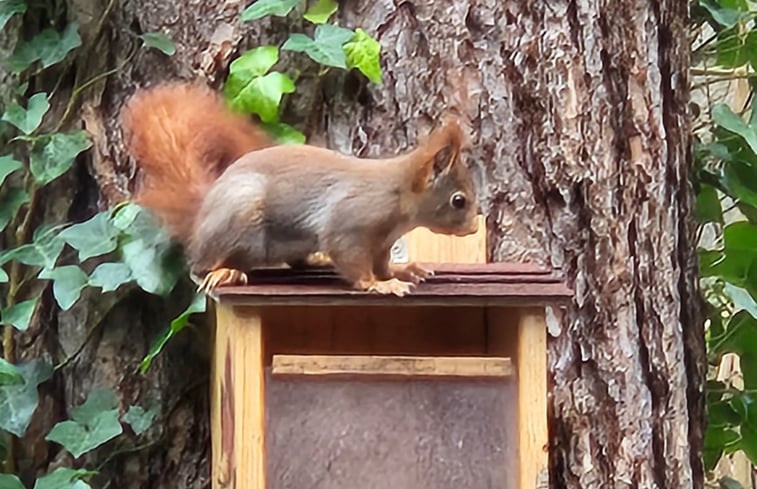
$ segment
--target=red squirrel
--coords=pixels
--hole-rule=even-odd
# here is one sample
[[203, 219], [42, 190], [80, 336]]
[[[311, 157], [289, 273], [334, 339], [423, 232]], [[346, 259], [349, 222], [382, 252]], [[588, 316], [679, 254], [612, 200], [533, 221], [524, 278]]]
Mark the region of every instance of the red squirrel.
[[390, 264], [390, 250], [395, 240], [419, 225], [437, 233], [464, 236], [477, 232], [480, 209], [470, 172], [461, 160], [463, 133], [457, 121], [449, 117], [412, 150], [398, 156], [381, 159], [355, 158], [324, 148], [307, 145], [276, 145], [264, 131], [240, 115], [231, 112], [219, 94], [204, 85], [176, 82], [136, 92], [121, 112], [127, 148], [144, 175], [136, 200], [159, 218], [167, 227], [173, 238], [183, 245], [193, 274], [203, 278], [200, 288], [210, 293], [215, 287], [247, 283], [246, 271], [262, 266], [304, 263], [316, 252], [325, 255], [342, 277], [359, 290], [402, 296], [433, 273], [415, 264], [398, 267]]

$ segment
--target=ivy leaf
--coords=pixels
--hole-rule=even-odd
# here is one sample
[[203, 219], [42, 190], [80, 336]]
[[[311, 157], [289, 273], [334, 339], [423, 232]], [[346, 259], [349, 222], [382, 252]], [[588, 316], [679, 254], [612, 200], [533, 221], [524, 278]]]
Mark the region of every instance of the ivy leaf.
[[145, 411], [141, 406], [132, 405], [122, 419], [125, 422], [130, 425], [135, 434], [140, 435], [149, 429], [155, 417], [158, 413], [157, 407], [153, 407]]
[[84, 404], [72, 410], [71, 419], [57, 423], [44, 439], [55, 442], [61, 445], [76, 458], [94, 449], [121, 434], [123, 430], [118, 418], [117, 398], [113, 390], [98, 390], [90, 393]]
[[9, 278], [7, 274], [4, 269], [0, 268], [0, 283], [7, 283], [9, 279]]
[[132, 278], [131, 269], [124, 263], [117, 262], [115, 263], [102, 263], [93, 271], [89, 278], [89, 285], [95, 287], [100, 287], [103, 293], [117, 290], [121, 285], [130, 281]]
[[757, 132], [743, 121], [741, 117], [734, 113], [728, 105], [720, 103], [713, 107], [712, 112], [713, 120], [721, 127], [742, 137], [749, 146], [753, 153], [757, 154]]
[[41, 61], [42, 68], [47, 68], [62, 61], [69, 52], [81, 45], [81, 39], [78, 33], [78, 23], [69, 23], [62, 33], [52, 28], [45, 29], [38, 34], [30, 41], [19, 43], [8, 61], [9, 66], [14, 73], [20, 73], [37, 61]]
[[0, 185], [2, 185], [7, 177], [11, 174], [22, 168], [23, 164], [14, 159], [12, 155], [5, 155], [0, 157]]
[[726, 28], [731, 28], [735, 26], [739, 20], [742, 14], [737, 10], [727, 8], [723, 8], [714, 0], [699, 0], [699, 5], [705, 8], [710, 14], [715, 22]]
[[77, 156], [91, 147], [92, 143], [86, 131], [77, 131], [69, 133], [56, 133], [50, 136], [49, 141], [40, 149], [35, 149], [30, 155], [30, 169], [37, 183], [44, 185], [58, 178], [69, 170]]
[[109, 216], [110, 212], [105, 211], [97, 214], [90, 219], [82, 223], [71, 226], [60, 233], [60, 238], [66, 241], [68, 244], [79, 252], [79, 260], [82, 262], [89, 258], [99, 256], [114, 251], [117, 247], [117, 242], [118, 230], [111, 222]]
[[74, 469], [63, 467], [59, 467], [49, 474], [39, 479], [35, 482], [34, 489], [91, 489], [91, 486], [82, 480], [83, 477], [96, 474], [95, 472], [84, 469]]
[[24, 301], [2, 310], [2, 324], [11, 325], [20, 331], [25, 331], [28, 327], [30, 321], [36, 307], [37, 299], [34, 299]]
[[712, 470], [722, 455], [724, 450], [724, 446], [737, 443], [739, 439], [739, 434], [731, 429], [725, 429], [708, 426], [705, 436], [703, 455], [704, 460], [707, 470]]
[[296, 90], [293, 81], [287, 76], [279, 72], [272, 72], [264, 76], [245, 78], [239, 75], [230, 76], [225, 88], [227, 98], [233, 109], [257, 114], [263, 122], [272, 122], [278, 119], [279, 104], [284, 93], [292, 93]]
[[5, 385], [0, 385], [0, 428], [20, 437], [24, 435], [38, 403], [38, 394], [37, 389], [38, 385], [46, 381], [52, 377], [53, 372], [52, 365], [41, 359], [35, 359], [27, 363], [16, 366], [16, 370], [23, 379], [23, 383], [19, 384]]
[[34, 234], [33, 242], [0, 253], [0, 265], [14, 259], [26, 265], [43, 267], [44, 268], [53, 268], [61, 251], [65, 245], [64, 241], [57, 235], [58, 227], [48, 227], [44, 226], [37, 229]]
[[22, 14], [26, 12], [27, 6], [25, 0], [0, 0], [0, 31], [4, 28], [10, 18], [17, 14]]
[[8, 224], [15, 216], [20, 208], [25, 204], [29, 202], [29, 196], [25, 190], [20, 188], [10, 188], [0, 199], [0, 231], [3, 231]]
[[8, 362], [4, 359], [0, 358], [0, 385], [17, 385], [23, 383], [24, 381], [16, 366]]
[[329, 24], [320, 25], [316, 28], [314, 40], [303, 34], [292, 34], [282, 47], [282, 49], [305, 53], [312, 59], [321, 64], [346, 69], [347, 67], [347, 61], [345, 55], [345, 51], [342, 46], [353, 37], [354, 33], [350, 30]]
[[264, 124], [265, 129], [281, 144], [303, 144], [306, 140], [305, 135], [293, 127], [287, 124], [279, 122], [272, 123]]
[[132, 239], [123, 245], [121, 249], [123, 262], [129, 267], [132, 276], [139, 286], [145, 291], [153, 294], [165, 296], [173, 289], [182, 271], [180, 256], [169, 244], [155, 245], [144, 239]]
[[202, 293], [197, 293], [192, 302], [186, 310], [171, 322], [170, 326], [153, 344], [148, 354], [143, 360], [140, 365], [140, 371], [144, 374], [149, 368], [152, 362], [160, 353], [167, 342], [174, 336], [187, 326], [189, 322], [189, 318], [191, 314], [205, 312], [206, 308], [206, 296]]
[[725, 283], [724, 288], [725, 293], [730, 297], [733, 302], [735, 307], [733, 313], [737, 312], [741, 310], [744, 310], [750, 313], [752, 317], [757, 318], [757, 304], [747, 290], [736, 286], [730, 283]]
[[245, 22], [262, 18], [269, 15], [284, 17], [288, 15], [289, 13], [301, 0], [257, 0], [243, 11], [241, 18]]
[[139, 36], [139, 37], [143, 42], [143, 46], [149, 48], [154, 48], [171, 57], [176, 51], [175, 45], [171, 38], [160, 32], [153, 32], [151, 33], [146, 33]]
[[[16, 475], [10, 474], [0, 474], [0, 489], [26, 489]], [[0, 20], [2, 20], [1, 16]]]
[[246, 78], [262, 76], [268, 72], [276, 63], [279, 57], [278, 47], [266, 45], [255, 48], [247, 51], [241, 56], [232, 62], [230, 66], [230, 75], [236, 75]]
[[15, 101], [11, 102], [2, 117], [2, 120], [8, 122], [13, 125], [25, 134], [28, 135], [35, 131], [40, 125], [44, 116], [50, 108], [46, 92], [39, 92], [30, 97], [27, 104], [28, 108], [25, 109]]
[[337, 11], [338, 7], [337, 3], [332, 0], [317, 0], [315, 4], [312, 5], [304, 15], [305, 19], [315, 24], [325, 24], [331, 16]]
[[723, 171], [723, 176], [721, 182], [726, 189], [728, 194], [742, 202], [752, 206], [757, 206], [757, 171], [752, 167], [738, 161], [732, 161], [725, 164]]
[[51, 269], [45, 269], [37, 276], [41, 279], [50, 279], [54, 280], [53, 289], [53, 294], [60, 308], [65, 311], [71, 308], [78, 300], [82, 290], [88, 285], [88, 277], [77, 265], [68, 265]]
[[696, 206], [696, 214], [697, 218], [700, 223], [709, 222], [722, 222], [722, 209], [719, 197], [716, 189], [710, 185], [702, 184], [700, 190], [697, 195]]
[[361, 29], [357, 29], [353, 40], [343, 46], [346, 58], [348, 68], [356, 68], [364, 74], [368, 79], [377, 84], [381, 83], [382, 71], [380, 64], [380, 43], [374, 39]]

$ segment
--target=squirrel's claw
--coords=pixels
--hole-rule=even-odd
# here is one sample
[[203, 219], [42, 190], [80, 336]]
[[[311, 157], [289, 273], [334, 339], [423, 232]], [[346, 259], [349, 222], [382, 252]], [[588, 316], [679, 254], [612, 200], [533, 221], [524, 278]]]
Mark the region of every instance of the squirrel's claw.
[[402, 281], [396, 278], [382, 281], [373, 281], [369, 283], [362, 282], [358, 284], [358, 287], [368, 292], [373, 292], [381, 294], [393, 294], [401, 297], [409, 293], [415, 284], [411, 282]]
[[213, 291], [217, 287], [231, 285], [247, 285], [247, 278], [246, 274], [238, 270], [226, 268], [220, 268], [207, 273], [202, 282], [198, 288], [198, 291], [202, 291], [207, 294]]
[[415, 263], [411, 263], [402, 267], [395, 268], [392, 272], [393, 277], [403, 281], [410, 282], [416, 285], [423, 282], [428, 278], [434, 275], [433, 271], [426, 269]]

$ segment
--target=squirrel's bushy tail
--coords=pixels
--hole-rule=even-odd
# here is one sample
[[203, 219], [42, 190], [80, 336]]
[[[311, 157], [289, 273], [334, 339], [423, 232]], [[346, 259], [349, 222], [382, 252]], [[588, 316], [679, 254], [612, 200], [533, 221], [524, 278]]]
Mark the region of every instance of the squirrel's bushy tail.
[[230, 112], [221, 97], [209, 87], [182, 82], [166, 84], [137, 92], [123, 109], [122, 116], [127, 150], [134, 157], [141, 172], [141, 185], [137, 192], [137, 202], [151, 210], [168, 228], [173, 237], [186, 244], [191, 236], [194, 221], [208, 187], [230, 165], [245, 154], [274, 144], [265, 132], [242, 117]]

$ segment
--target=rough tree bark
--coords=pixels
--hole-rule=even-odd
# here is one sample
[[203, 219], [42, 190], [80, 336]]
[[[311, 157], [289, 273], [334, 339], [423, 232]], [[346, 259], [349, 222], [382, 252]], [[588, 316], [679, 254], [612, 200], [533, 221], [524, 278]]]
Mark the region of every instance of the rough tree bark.
[[[550, 317], [551, 425], [551, 476], [554, 487], [581, 488], [608, 487], [679, 488], [702, 487], [703, 331], [697, 298], [689, 156], [687, 2], [683, 0], [564, 0], [528, 2], [512, 0], [359, 0], [342, 3], [338, 17], [343, 26], [362, 27], [378, 37], [383, 47], [384, 84], [372, 87], [354, 73], [331, 72], [323, 78], [299, 56], [284, 55], [283, 65], [304, 67], [297, 94], [290, 98], [284, 119], [307, 131], [312, 142], [362, 156], [396, 153], [414, 142], [448, 106], [470, 118], [473, 148], [470, 159], [480, 176], [493, 260], [527, 260], [561, 267], [576, 292], [575, 305], [566, 315], [554, 310]], [[43, 408], [24, 447], [39, 467], [56, 455], [31, 442], [95, 384], [115, 384], [126, 403], [150, 395], [162, 402], [166, 419], [160, 442], [142, 451], [114, 456], [104, 467], [104, 479], [117, 488], [208, 488], [209, 472], [206, 336], [186, 334], [175, 340], [145, 378], [134, 373], [135, 366], [172, 311], [158, 311], [156, 300], [130, 291], [122, 302], [104, 302], [89, 295], [65, 315], [54, 311], [47, 297], [48, 314], [24, 337], [28, 351], [70, 355], [96, 329], [82, 352], [61, 373], [43, 398]], [[285, 40], [292, 20], [272, 19], [241, 25], [238, 19], [244, 4], [239, 0], [136, 0], [111, 3], [68, 0], [69, 16], [80, 23], [85, 46], [75, 61], [78, 84], [115, 67], [120, 70], [83, 91], [80, 109], [97, 146], [77, 173], [56, 187], [47, 210], [64, 208], [75, 219], [128, 196], [135, 171], [124, 156], [117, 114], [126, 96], [138, 87], [173, 78], [202, 78], [219, 87], [230, 60], [241, 48]], [[179, 46], [174, 58], [143, 50], [127, 61], [134, 46], [133, 29], [167, 32]]]

